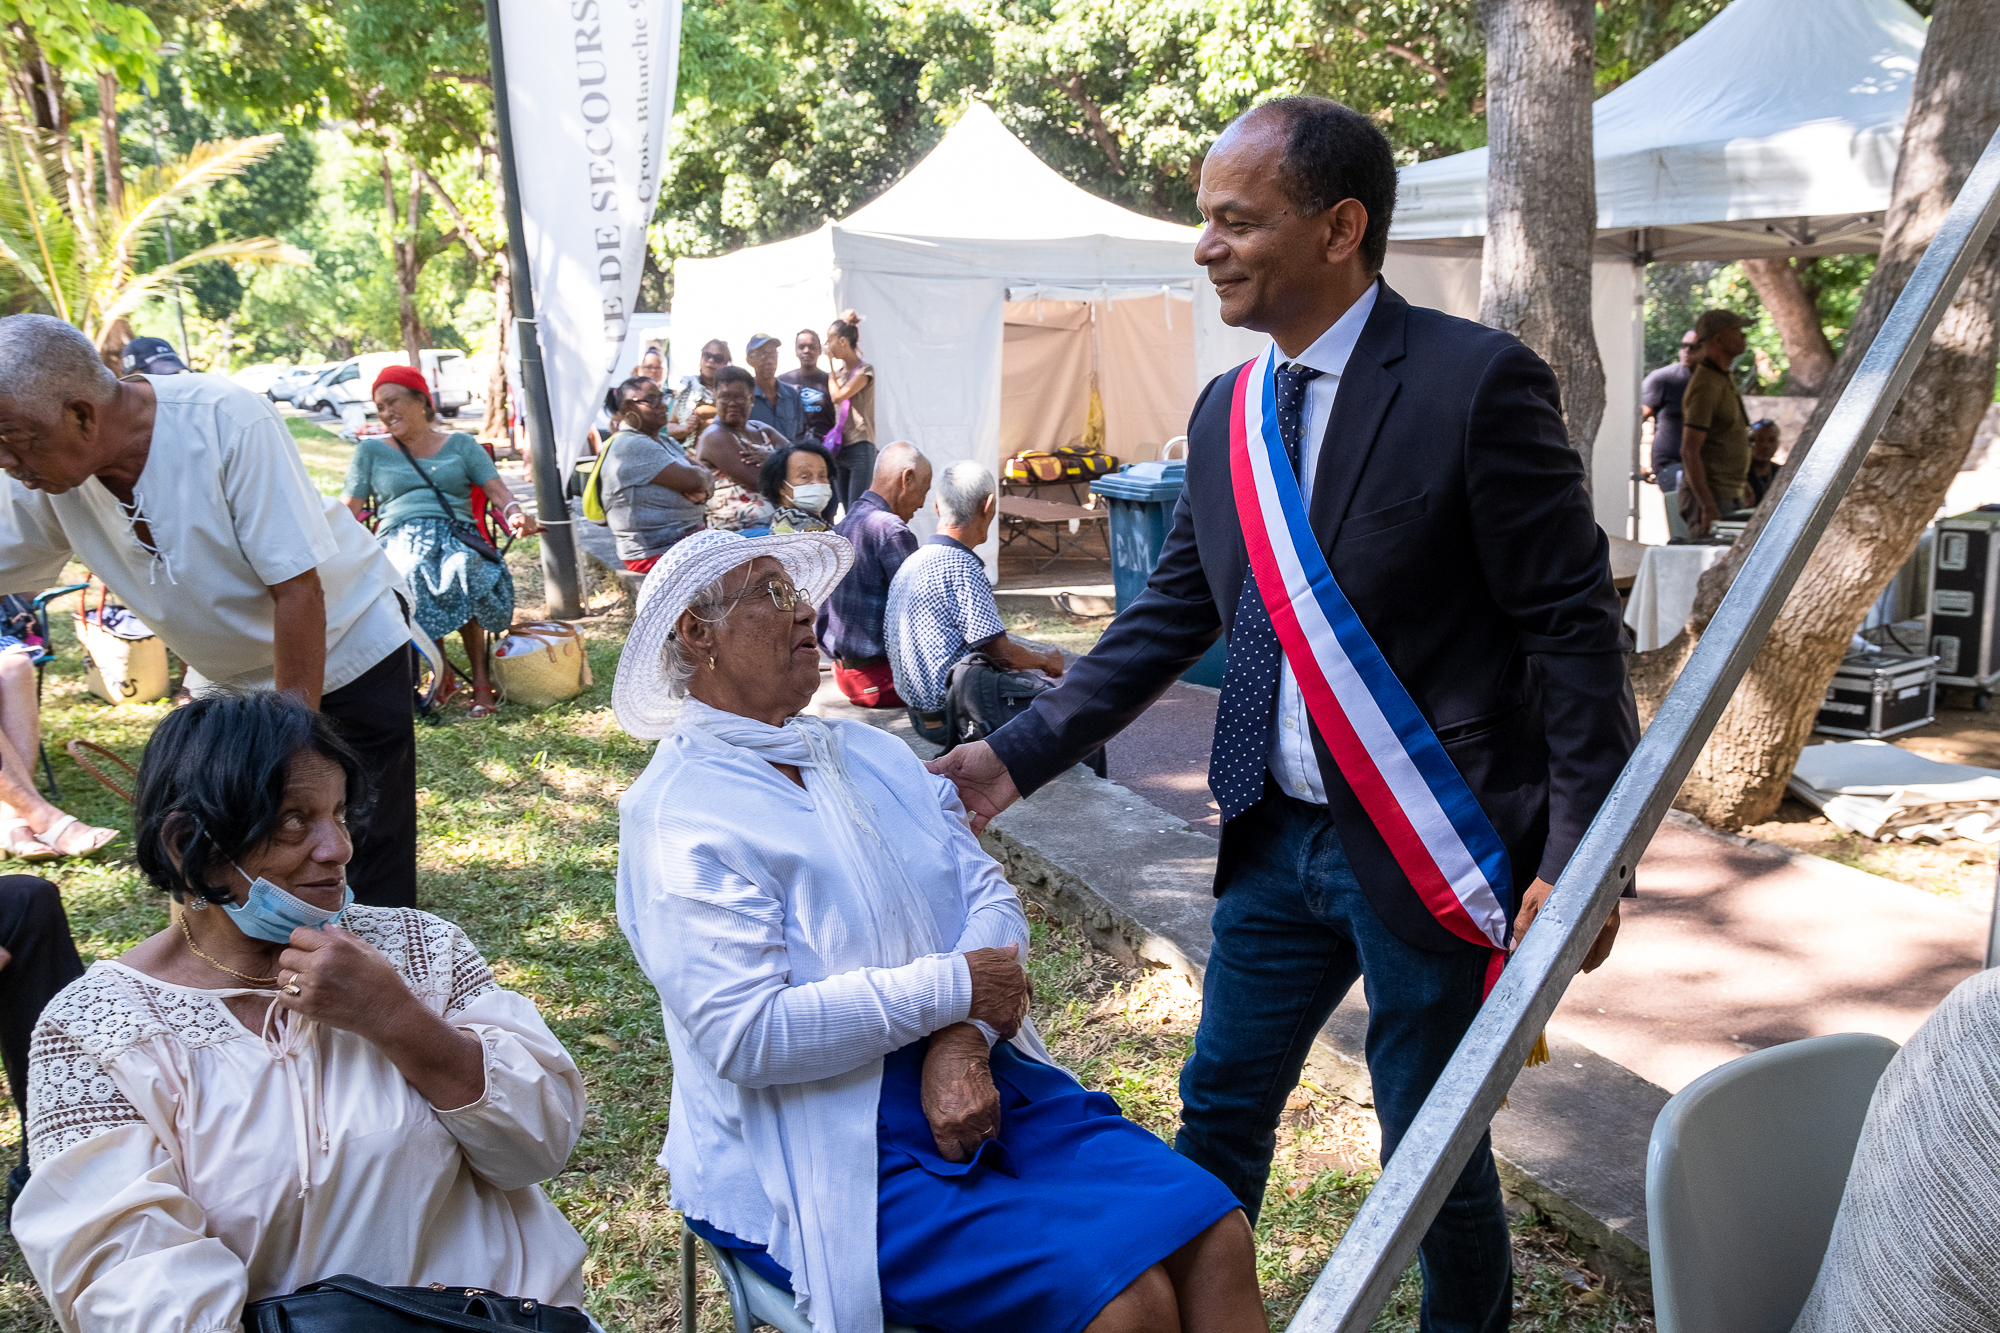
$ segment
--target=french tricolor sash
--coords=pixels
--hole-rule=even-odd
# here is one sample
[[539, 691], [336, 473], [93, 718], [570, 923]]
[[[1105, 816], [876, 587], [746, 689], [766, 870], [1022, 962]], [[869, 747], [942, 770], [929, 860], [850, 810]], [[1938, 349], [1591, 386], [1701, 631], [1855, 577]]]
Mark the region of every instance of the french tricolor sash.
[[1310, 713], [1336, 764], [1427, 909], [1453, 935], [1496, 951], [1486, 973], [1489, 991], [1504, 961], [1512, 880], [1508, 851], [1445, 749], [1338, 586], [1309, 524], [1307, 509], [1278, 429], [1274, 346], [1269, 346], [1236, 376], [1231, 417], [1231, 452], [1234, 489], [1255, 583]]

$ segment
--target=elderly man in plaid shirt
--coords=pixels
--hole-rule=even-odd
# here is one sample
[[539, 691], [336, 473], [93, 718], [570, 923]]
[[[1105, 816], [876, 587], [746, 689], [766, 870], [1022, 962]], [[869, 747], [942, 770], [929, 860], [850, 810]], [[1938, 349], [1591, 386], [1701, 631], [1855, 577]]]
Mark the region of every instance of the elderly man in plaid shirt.
[[915, 446], [901, 441], [880, 451], [869, 488], [834, 529], [854, 547], [854, 567], [829, 596], [818, 626], [819, 643], [834, 660], [834, 682], [851, 702], [868, 708], [905, 706], [895, 688], [885, 642], [884, 621], [890, 586], [903, 563], [919, 546], [907, 522], [925, 502], [932, 480], [932, 464]]

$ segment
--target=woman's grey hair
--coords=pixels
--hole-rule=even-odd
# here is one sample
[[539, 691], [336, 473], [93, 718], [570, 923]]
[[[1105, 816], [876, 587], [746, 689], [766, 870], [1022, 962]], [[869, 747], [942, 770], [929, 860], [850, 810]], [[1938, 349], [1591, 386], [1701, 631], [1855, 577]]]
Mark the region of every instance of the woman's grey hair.
[[946, 468], [937, 484], [937, 502], [941, 518], [949, 525], [958, 526], [977, 520], [995, 489], [994, 474], [977, 461], [963, 460]]
[[[694, 654], [676, 630], [669, 633], [662, 649], [662, 672], [669, 698], [684, 699], [697, 666]], [[719, 625], [725, 622], [735, 603], [726, 598], [724, 583], [727, 572], [696, 592], [685, 609], [707, 624]]]
[[118, 393], [117, 379], [105, 365], [97, 349], [81, 331], [65, 321], [43, 314], [20, 314], [0, 319], [0, 394], [10, 399], [16, 411], [28, 417], [52, 419], [66, 403], [82, 399], [101, 405], [112, 401]]

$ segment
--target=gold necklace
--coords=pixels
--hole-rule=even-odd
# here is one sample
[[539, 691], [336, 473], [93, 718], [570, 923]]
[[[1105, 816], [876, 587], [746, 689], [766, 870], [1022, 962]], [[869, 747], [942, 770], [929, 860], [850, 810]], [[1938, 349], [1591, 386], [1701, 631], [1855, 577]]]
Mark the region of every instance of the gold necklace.
[[197, 957], [218, 969], [242, 980], [259, 985], [275, 984], [280, 979], [276, 976], [264, 977], [257, 977], [236, 970], [221, 963], [202, 951], [194, 941], [184, 912], [180, 919], [182, 932], [190, 948]]

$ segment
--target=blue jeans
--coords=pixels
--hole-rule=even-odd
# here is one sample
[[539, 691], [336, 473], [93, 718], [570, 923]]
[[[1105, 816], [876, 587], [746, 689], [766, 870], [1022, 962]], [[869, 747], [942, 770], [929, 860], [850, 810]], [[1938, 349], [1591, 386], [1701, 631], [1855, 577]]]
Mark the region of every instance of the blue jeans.
[[[1291, 799], [1267, 781], [1266, 794], [1229, 832], [1236, 857], [1213, 915], [1214, 947], [1206, 971], [1196, 1048], [1181, 1075], [1182, 1121], [1175, 1149], [1216, 1175], [1240, 1200], [1254, 1224], [1263, 1200], [1280, 1114], [1301, 1073], [1313, 1039], [1357, 978], [1363, 978], [1369, 1011], [1366, 1051], [1387, 1161], [1480, 1008], [1486, 957], [1479, 949], [1443, 954], [1418, 950], [1389, 932], [1365, 897], [1324, 808]], [[1420, 1329], [1425, 1333], [1490, 1333], [1507, 1328], [1513, 1300], [1510, 1238], [1489, 1136], [1482, 1138], [1420, 1246], [1424, 1291]]]

